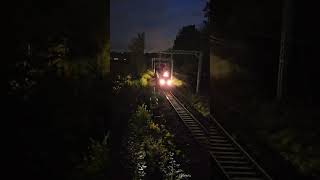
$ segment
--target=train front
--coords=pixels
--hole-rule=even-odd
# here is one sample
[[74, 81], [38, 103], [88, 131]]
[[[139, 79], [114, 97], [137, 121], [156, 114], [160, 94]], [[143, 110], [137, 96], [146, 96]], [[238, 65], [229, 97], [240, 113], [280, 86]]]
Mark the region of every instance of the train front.
[[157, 84], [159, 87], [164, 88], [170, 88], [172, 85], [172, 79], [170, 71], [171, 68], [169, 63], [166, 63], [162, 62], [161, 64], [160, 62], [156, 68]]
[[167, 88], [172, 86], [171, 74], [170, 73], [168, 70], [163, 70], [165, 71], [159, 72], [159, 83], [160, 87]]

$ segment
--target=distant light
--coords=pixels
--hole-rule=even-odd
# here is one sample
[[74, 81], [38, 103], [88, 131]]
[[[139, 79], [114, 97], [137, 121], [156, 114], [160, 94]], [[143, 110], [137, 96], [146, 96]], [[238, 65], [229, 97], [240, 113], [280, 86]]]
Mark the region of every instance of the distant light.
[[123, 60], [125, 61], [128, 60], [124, 58]]
[[159, 83], [160, 81], [160, 85], [165, 85], [165, 80], [164, 79], [160, 79]]
[[118, 60], [118, 58], [114, 58], [114, 60]]
[[165, 71], [163, 75], [165, 77], [169, 77], [169, 72], [167, 71]]

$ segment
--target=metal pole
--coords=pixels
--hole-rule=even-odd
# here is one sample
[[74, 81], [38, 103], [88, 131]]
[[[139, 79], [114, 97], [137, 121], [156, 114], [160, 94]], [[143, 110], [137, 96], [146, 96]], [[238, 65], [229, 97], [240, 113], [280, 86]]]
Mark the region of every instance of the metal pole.
[[29, 42], [27, 45], [27, 54], [30, 58], [31, 54], [31, 44]]
[[288, 58], [288, 53], [290, 41], [291, 25], [291, 21], [292, 1], [290, 0], [284, 0], [284, 4], [282, 18], [282, 28], [280, 53], [278, 71], [277, 93], [277, 99], [282, 99], [284, 91], [283, 89], [284, 83], [284, 79], [286, 75], [286, 66]]
[[154, 62], [154, 58], [152, 58], [152, 65], [153, 73], [156, 73], [155, 63]]
[[173, 78], [173, 54], [171, 54], [171, 75], [170, 73], [171, 77], [171, 81]]
[[202, 62], [202, 53], [199, 53], [198, 57], [197, 55], [198, 59], [198, 69], [197, 78], [196, 93], [200, 92], [199, 91], [200, 82], [201, 76]]

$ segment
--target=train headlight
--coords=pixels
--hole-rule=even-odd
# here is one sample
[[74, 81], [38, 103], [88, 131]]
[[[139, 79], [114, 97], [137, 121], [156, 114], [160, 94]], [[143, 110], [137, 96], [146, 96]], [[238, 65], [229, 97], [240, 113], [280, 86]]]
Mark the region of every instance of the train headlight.
[[165, 77], [169, 77], [169, 72], [167, 71], [165, 71], [163, 75]]
[[167, 83], [168, 86], [171, 86], [172, 85], [172, 81], [170, 80], [168, 80]]
[[160, 79], [159, 81], [160, 85], [165, 85], [165, 80], [164, 79]]

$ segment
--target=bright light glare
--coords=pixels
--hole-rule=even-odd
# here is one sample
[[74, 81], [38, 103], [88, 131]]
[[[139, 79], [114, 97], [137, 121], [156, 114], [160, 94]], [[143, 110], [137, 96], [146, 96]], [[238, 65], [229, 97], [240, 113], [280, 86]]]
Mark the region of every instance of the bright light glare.
[[171, 86], [172, 85], [172, 81], [170, 80], [168, 80], [167, 83], [168, 86]]
[[165, 77], [169, 77], [169, 72], [167, 71], [165, 71], [163, 75]]
[[165, 84], [165, 80], [164, 79], [160, 79], [159, 83], [160, 81], [160, 85], [164, 85]]

